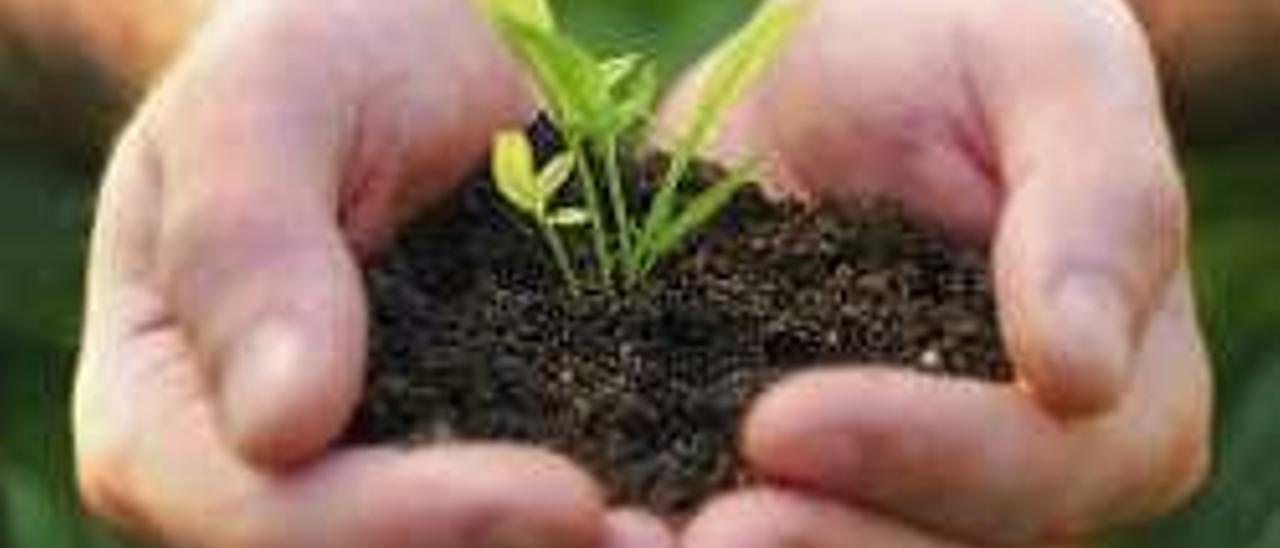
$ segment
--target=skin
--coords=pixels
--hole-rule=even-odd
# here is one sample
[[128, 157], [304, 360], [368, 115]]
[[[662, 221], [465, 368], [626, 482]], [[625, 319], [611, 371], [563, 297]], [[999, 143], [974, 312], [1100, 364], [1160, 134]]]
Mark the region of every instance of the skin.
[[[1184, 500], [1200, 482], [1207, 464], [1209, 376], [1186, 277], [1184, 202], [1141, 30], [1125, 6], [1114, 0], [1029, 1], [1023, 0], [822, 0], [779, 66], [733, 116], [720, 154], [761, 150], [771, 162], [780, 193], [837, 202], [875, 193], [899, 197], [911, 212], [944, 226], [964, 242], [991, 246], [999, 309], [1020, 382], [1007, 388], [923, 377], [885, 369], [821, 370], [790, 379], [756, 403], [744, 426], [743, 452], [770, 484], [713, 500], [680, 534], [643, 512], [607, 509], [591, 479], [564, 459], [534, 449], [487, 444], [415, 450], [327, 449], [354, 409], [362, 376], [366, 311], [357, 268], [409, 213], [439, 197], [479, 158], [493, 130], [523, 123], [533, 109], [517, 73], [467, 3], [426, 0], [225, 1], [214, 7], [192, 0], [183, 19], [113, 50], [111, 38], [87, 41], [97, 57], [141, 55], [118, 65], [123, 81], [147, 82], [172, 58], [119, 140], [103, 184], [92, 245], [86, 320], [75, 399], [77, 457], [82, 495], [92, 511], [169, 545], [202, 547], [455, 546], [773, 547], [1026, 545], [1074, 541], [1107, 527], [1160, 514]], [[0, 0], [30, 22], [68, 21], [88, 35], [85, 3]], [[147, 28], [147, 10], [112, 5], [121, 29]], [[696, 74], [669, 107], [676, 119]], [[41, 16], [40, 5], [66, 7], [57, 17]]]
[[[1135, 18], [1120, 2], [953, 1], [922, 3], [888, 0], [822, 1], [781, 65], [736, 115], [721, 154], [732, 156], [749, 149], [772, 159], [778, 192], [831, 203], [875, 194], [899, 199], [909, 211], [940, 224], [965, 241], [990, 246], [1000, 319], [1019, 380], [1015, 386], [994, 386], [886, 370], [823, 370], [794, 377], [756, 402], [744, 426], [742, 451], [759, 472], [799, 492], [768, 488], [724, 497], [689, 527], [692, 546], [841, 546], [864, 535], [870, 546], [948, 546], [960, 539], [976, 545], [1019, 545], [1076, 540], [1113, 525], [1149, 518], [1178, 505], [1200, 482], [1206, 469], [1210, 382], [1186, 273], [1186, 205], [1164, 123], [1148, 51]], [[807, 491], [827, 498], [804, 499]]]
[[[120, 139], [104, 181], [92, 246], [86, 321], [75, 399], [75, 431], [81, 490], [91, 510], [170, 545], [219, 547], [628, 546], [649, 524], [636, 517], [610, 516], [593, 481], [562, 458], [533, 449], [495, 445], [458, 446], [418, 451], [375, 449], [326, 451], [356, 405], [365, 352], [365, 306], [357, 264], [404, 214], [437, 196], [479, 158], [493, 130], [520, 122], [530, 108], [515, 71], [467, 4], [409, 0], [372, 5], [358, 0], [294, 1], [228, 3], [213, 14], [177, 65], [160, 81]], [[452, 54], [427, 58], [402, 54], [443, 50]]]
[[32, 46], [54, 56], [63, 55], [69, 50], [86, 58], [108, 73], [123, 89], [126, 94], [136, 95], [142, 92], [153, 77], [167, 65], [186, 39], [205, 19], [215, 4], [225, 4], [232, 0], [78, 0], [0, 0], [0, 35], [12, 33], [24, 38]]

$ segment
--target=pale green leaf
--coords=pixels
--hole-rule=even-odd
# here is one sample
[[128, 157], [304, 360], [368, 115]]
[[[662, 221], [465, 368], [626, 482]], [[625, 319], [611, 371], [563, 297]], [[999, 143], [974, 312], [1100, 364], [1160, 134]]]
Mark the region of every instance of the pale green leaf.
[[706, 187], [679, 212], [671, 222], [661, 227], [653, 241], [644, 269], [648, 270], [658, 258], [673, 250], [690, 236], [709, 222], [726, 206], [739, 191], [753, 183], [754, 167], [742, 167], [731, 172], [724, 179]]
[[544, 204], [549, 202], [570, 179], [575, 167], [576, 157], [572, 152], [565, 151], [559, 154], [547, 163], [542, 169], [538, 176], [537, 182], [538, 190]]
[[791, 32], [807, 11], [809, 0], [795, 0], [786, 2], [768, 1], [762, 6], [747, 24], [734, 34], [713, 56], [711, 68], [700, 85], [690, 124], [680, 145], [687, 148], [695, 154], [715, 138], [716, 126], [728, 109], [738, 102], [750, 87], [764, 72], [781, 50]]
[[601, 120], [609, 99], [606, 87], [597, 62], [587, 50], [569, 38], [523, 23], [515, 18], [497, 18], [496, 24], [503, 37], [529, 71], [544, 102], [561, 129], [572, 132], [588, 131]]
[[519, 210], [531, 215], [540, 216], [545, 209], [536, 185], [532, 148], [525, 134], [519, 131], [502, 131], [494, 139], [491, 171], [495, 185], [504, 198]]
[[490, 20], [496, 20], [500, 18], [510, 18], [543, 30], [552, 31], [557, 27], [553, 11], [546, 0], [486, 0], [482, 3], [485, 11]]
[[559, 227], [574, 227], [586, 225], [591, 222], [591, 215], [587, 210], [579, 208], [562, 208], [551, 213], [547, 219], [551, 225]]
[[607, 87], [613, 89], [619, 84], [626, 80], [640, 67], [643, 57], [638, 54], [627, 54], [621, 56], [609, 59], [600, 64], [600, 70]]
[[648, 121], [656, 103], [660, 85], [656, 63], [649, 62], [643, 64], [636, 69], [626, 85], [615, 109], [616, 124], [620, 131], [627, 131], [640, 124]]
[[750, 21], [727, 40], [716, 52], [704, 79], [700, 82], [689, 124], [682, 134], [661, 187], [644, 221], [643, 234], [645, 260], [652, 261], [663, 252], [654, 249], [656, 239], [671, 237], [661, 235], [674, 220], [677, 191], [692, 160], [716, 137], [717, 125], [730, 107], [737, 103], [780, 51], [791, 32], [811, 6], [811, 0], [793, 0], [788, 2], [768, 1], [757, 12]]

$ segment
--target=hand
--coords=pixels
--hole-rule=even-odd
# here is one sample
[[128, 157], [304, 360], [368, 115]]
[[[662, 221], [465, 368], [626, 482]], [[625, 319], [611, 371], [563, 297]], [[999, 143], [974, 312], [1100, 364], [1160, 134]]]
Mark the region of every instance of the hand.
[[518, 75], [466, 2], [415, 0], [276, 0], [222, 3], [183, 58], [149, 97], [121, 139], [104, 182], [92, 245], [86, 323], [75, 400], [75, 431], [81, 488], [90, 509], [168, 545], [211, 547], [321, 547], [628, 546], [665, 533], [641, 514], [608, 514], [592, 480], [560, 458], [530, 449], [493, 445], [448, 446], [423, 450], [325, 450], [343, 428], [359, 397], [365, 353], [365, 304], [357, 261], [383, 243], [398, 220], [440, 195], [478, 160], [495, 128], [522, 123], [532, 111]]
[[733, 115], [721, 154], [763, 151], [772, 162], [778, 192], [829, 202], [875, 193], [897, 199], [913, 215], [937, 223], [962, 240], [991, 246], [999, 318], [1019, 382], [1003, 386], [865, 368], [819, 370], [790, 380], [758, 401], [744, 425], [743, 452], [760, 474], [796, 489], [762, 488], [727, 496], [709, 506], [689, 527], [687, 543], [697, 547], [1018, 545], [1079, 540], [1104, 528], [1157, 515], [1179, 504], [1197, 487], [1206, 471], [1210, 389], [1209, 369], [1195, 318], [1184, 252], [1186, 208], [1148, 53], [1139, 25], [1119, 0], [1028, 1], [820, 0], [787, 55], [756, 94]]

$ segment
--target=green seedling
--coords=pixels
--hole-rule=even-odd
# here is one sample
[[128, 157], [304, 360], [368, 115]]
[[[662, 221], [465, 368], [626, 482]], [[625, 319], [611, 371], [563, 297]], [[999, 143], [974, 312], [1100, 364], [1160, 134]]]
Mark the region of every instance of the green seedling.
[[552, 203], [559, 192], [570, 179], [575, 165], [574, 155], [569, 152], [561, 153], [535, 173], [532, 147], [524, 133], [517, 131], [505, 131], [496, 136], [494, 146], [491, 170], [495, 184], [500, 193], [512, 206], [532, 219], [549, 243], [555, 261], [571, 290], [576, 293], [579, 289], [578, 276], [557, 229], [582, 225], [589, 222], [589, 216], [584, 210], [568, 207], [554, 209]]
[[[495, 137], [494, 174], [501, 193], [513, 207], [531, 218], [546, 238], [560, 270], [574, 292], [583, 284], [578, 258], [589, 256], [594, 264], [592, 281], [605, 289], [628, 288], [642, 281], [663, 258], [677, 249], [732, 201], [735, 194], [756, 179], [750, 166], [735, 166], [723, 180], [716, 181], [689, 197], [679, 189], [690, 178], [693, 163], [717, 137], [718, 124], [732, 105], [738, 102], [779, 51], [803, 13], [804, 2], [768, 2], [716, 51], [685, 126], [678, 132], [670, 160], [649, 208], [641, 212], [629, 198], [622, 166], [635, 164], [648, 140], [659, 90], [656, 64], [637, 53], [602, 59], [559, 30], [554, 13], [545, 0], [488, 0], [484, 5], [491, 22], [530, 75], [551, 119], [564, 138], [567, 150], [536, 171], [528, 142], [517, 132], [504, 132]], [[582, 206], [556, 209], [550, 206], [560, 190], [572, 180], [577, 186]], [[591, 252], [570, 253], [560, 231], [587, 230]]]

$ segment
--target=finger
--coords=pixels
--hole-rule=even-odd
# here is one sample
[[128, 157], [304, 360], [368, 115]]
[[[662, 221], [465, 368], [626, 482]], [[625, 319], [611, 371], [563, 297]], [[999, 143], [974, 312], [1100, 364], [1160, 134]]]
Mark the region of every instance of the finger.
[[[726, 116], [713, 155], [723, 160], [761, 159], [768, 190], [781, 197], [839, 205], [865, 205], [868, 199], [892, 200], [913, 217], [943, 227], [948, 236], [983, 246], [991, 240], [999, 192], [985, 125], [973, 102], [952, 41], [937, 39], [951, 34], [956, 12], [973, 11], [971, 7], [906, 6], [901, 3], [819, 1], [764, 78]], [[684, 77], [662, 109], [659, 125], [668, 143], [693, 108], [711, 66], [704, 62]], [[901, 25], [884, 26], [886, 20], [897, 20]]]
[[[287, 465], [315, 455], [342, 430], [358, 399], [365, 353], [366, 314], [359, 268], [351, 249], [366, 252], [385, 239], [404, 215], [451, 187], [482, 151], [493, 128], [512, 119], [522, 105], [514, 73], [468, 5], [391, 3], [373, 8], [358, 3], [338, 2], [315, 6], [292, 3], [242, 6], [224, 11], [163, 85], [142, 117], [162, 142], [163, 213], [157, 259], [165, 295], [192, 341], [229, 438], [250, 460]], [[418, 65], [402, 61], [403, 51], [439, 47], [441, 42], [466, 53], [436, 56]], [[346, 44], [358, 44], [327, 60], [316, 56]], [[420, 32], [427, 23], [443, 29], [435, 34]]]
[[[590, 480], [562, 459], [533, 450], [496, 446], [444, 447], [413, 452], [385, 450], [350, 450], [287, 473], [275, 473], [252, 467], [223, 442], [212, 404], [203, 397], [202, 383], [180, 331], [162, 315], [134, 325], [127, 337], [86, 347], [82, 357], [76, 402], [77, 457], [81, 489], [89, 508], [168, 545], [202, 547], [429, 547], [433, 548], [519, 546], [598, 547], [603, 535], [603, 502]], [[115, 313], [105, 314], [90, 327], [96, 331]]]
[[1110, 414], [1090, 420], [1064, 421], [1048, 413], [1019, 388], [885, 370], [825, 370], [802, 376], [765, 395], [750, 412], [744, 434], [744, 455], [765, 476], [871, 506], [908, 520], [986, 543], [1021, 544], [1032, 541], [1070, 539], [1116, 524], [1156, 515], [1183, 501], [1203, 477], [1207, 461], [1208, 393], [1207, 361], [1198, 340], [1187, 286], [1170, 291], [1138, 355], [1137, 380], [1123, 402]]
[[959, 547], [959, 545], [884, 516], [813, 497], [776, 489], [758, 489], [750, 491], [731, 494], [716, 500], [698, 514], [685, 532], [685, 545], [691, 548], [784, 548], [802, 546], [809, 548], [928, 548]]
[[144, 440], [145, 434], [135, 436], [140, 445], [121, 461], [129, 464], [112, 469], [96, 468], [92, 455], [82, 469], [82, 483], [94, 510], [131, 525], [141, 524], [146, 535], [172, 546], [304, 547], [435, 548], [548, 546], [594, 548], [603, 538], [603, 502], [589, 480], [564, 460], [537, 451], [496, 446], [442, 448], [403, 453], [390, 450], [348, 450], [286, 475], [271, 475], [248, 468], [238, 457], [217, 444], [216, 433], [206, 429], [180, 439]]
[[176, 546], [309, 547], [449, 547], [503, 545], [597, 546], [602, 537], [602, 500], [589, 479], [559, 458], [531, 450], [502, 447], [449, 447], [416, 452], [348, 451], [330, 460], [286, 474], [267, 473], [247, 464], [226, 443], [216, 423], [216, 405], [208, 400], [185, 334], [165, 305], [148, 267], [154, 263], [160, 191], [156, 150], [138, 125], [123, 136], [103, 186], [92, 245], [88, 302], [75, 398], [76, 448], [80, 486], [90, 508]]
[[[255, 545], [314, 547], [332, 546], [411, 547], [569, 547], [592, 548], [601, 545], [604, 526], [604, 503], [589, 479], [561, 458], [527, 449], [476, 446], [444, 448], [398, 454], [375, 450], [340, 454], [331, 462], [289, 480], [281, 492], [268, 498], [266, 514], [280, 517], [268, 523], [261, 518], [249, 529], [269, 541]], [[296, 531], [309, 527], [313, 530], [301, 535]]]
[[606, 520], [607, 530], [604, 548], [677, 548], [677, 542], [672, 532], [662, 521], [651, 515], [639, 510], [619, 510], [610, 514]]
[[337, 223], [334, 196], [338, 187], [338, 128], [326, 121], [341, 119], [318, 105], [278, 104], [271, 99], [246, 99], [221, 106], [216, 116], [194, 109], [182, 126], [189, 134], [169, 137], [164, 150], [164, 208], [158, 254], [161, 281], [179, 322], [186, 328], [217, 404], [216, 411], [231, 441], [250, 459], [266, 463], [289, 463], [311, 456], [343, 427], [358, 397], [364, 354], [365, 312], [360, 274]]
[[1001, 167], [1010, 188], [994, 251], [997, 300], [1006, 342], [1023, 381], [1047, 406], [1067, 416], [1101, 413], [1119, 402], [1132, 374], [1133, 357], [1148, 322], [1185, 251], [1186, 204], [1163, 119], [1153, 71], [1138, 25], [1119, 2], [1030, 5], [1016, 14], [1040, 32], [991, 37], [990, 49], [1007, 53], [980, 69], [992, 125], [1001, 143]]

